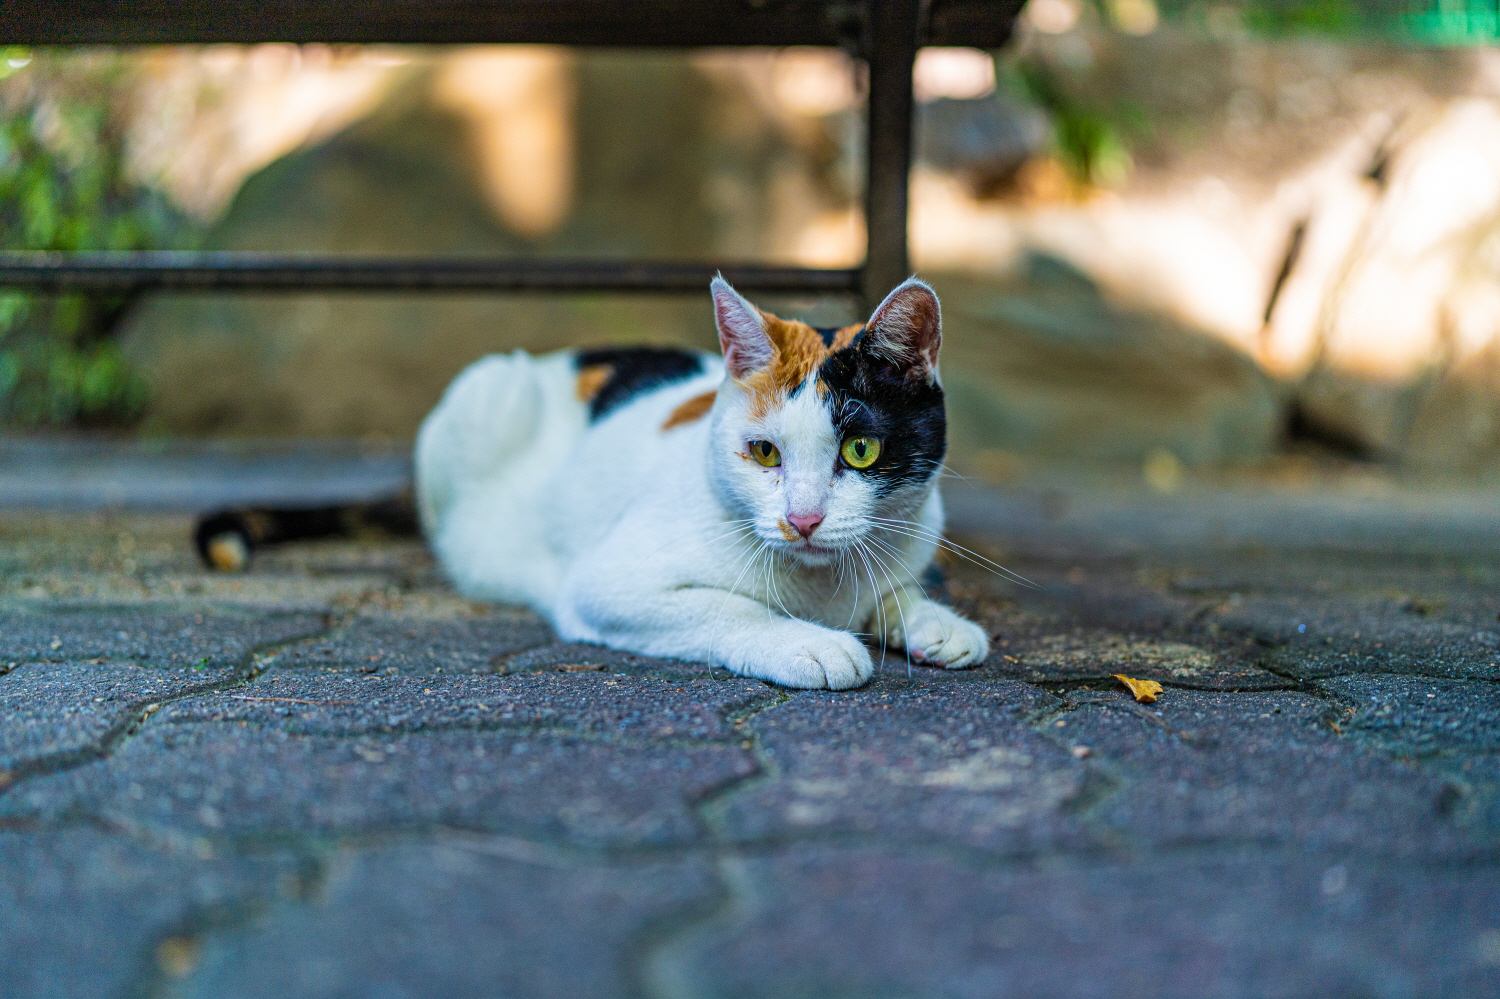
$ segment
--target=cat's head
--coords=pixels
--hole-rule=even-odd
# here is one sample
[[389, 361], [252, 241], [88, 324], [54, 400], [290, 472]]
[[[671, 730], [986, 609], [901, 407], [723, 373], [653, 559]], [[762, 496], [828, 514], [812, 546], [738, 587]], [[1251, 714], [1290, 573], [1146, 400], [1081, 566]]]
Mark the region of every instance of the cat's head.
[[878, 519], [911, 520], [928, 497], [945, 452], [945, 409], [938, 371], [941, 321], [938, 298], [927, 284], [912, 278], [891, 292], [864, 324], [824, 330], [760, 311], [719, 277], [712, 284], [716, 321], [728, 373], [712, 412], [713, 472], [720, 494], [766, 543], [809, 564], [827, 564], [849, 550], [878, 525]]

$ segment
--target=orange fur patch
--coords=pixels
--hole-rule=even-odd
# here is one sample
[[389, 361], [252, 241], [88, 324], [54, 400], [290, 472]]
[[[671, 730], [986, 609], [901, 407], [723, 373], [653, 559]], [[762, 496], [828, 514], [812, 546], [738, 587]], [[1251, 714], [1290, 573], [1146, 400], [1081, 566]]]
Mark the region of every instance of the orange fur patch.
[[821, 365], [831, 353], [847, 347], [862, 328], [862, 323], [839, 328], [830, 346], [825, 346], [821, 336], [812, 326], [799, 321], [782, 319], [762, 310], [767, 336], [774, 348], [771, 363], [741, 380], [740, 384], [751, 396], [750, 416], [758, 419], [766, 415]]
[[716, 391], [708, 391], [687, 400], [674, 409], [662, 425], [661, 430], [666, 431], [678, 426], [689, 424], [700, 419], [710, 411], [716, 399]]
[[576, 388], [577, 395], [580, 401], [587, 402], [592, 401], [604, 387], [613, 375], [613, 366], [606, 364], [588, 366], [581, 369], [577, 375]]

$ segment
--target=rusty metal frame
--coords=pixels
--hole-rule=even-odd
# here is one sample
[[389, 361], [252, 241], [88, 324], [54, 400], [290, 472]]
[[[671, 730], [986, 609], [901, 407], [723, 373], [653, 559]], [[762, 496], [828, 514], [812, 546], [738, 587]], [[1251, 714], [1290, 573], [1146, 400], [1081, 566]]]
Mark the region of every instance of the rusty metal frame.
[[0, 287], [127, 294], [149, 291], [371, 291], [700, 292], [718, 271], [747, 291], [856, 295], [872, 301], [910, 273], [907, 246], [908, 178], [912, 155], [912, 68], [919, 44], [1000, 46], [1007, 40], [1023, 0], [363, 0], [0, 0], [0, 45], [124, 45], [220, 42], [475, 43], [520, 42], [622, 47], [837, 45], [864, 59], [869, 67], [866, 188], [867, 254], [860, 269], [826, 270], [741, 264], [521, 260], [479, 257], [411, 259], [318, 254], [182, 253], [0, 253]]

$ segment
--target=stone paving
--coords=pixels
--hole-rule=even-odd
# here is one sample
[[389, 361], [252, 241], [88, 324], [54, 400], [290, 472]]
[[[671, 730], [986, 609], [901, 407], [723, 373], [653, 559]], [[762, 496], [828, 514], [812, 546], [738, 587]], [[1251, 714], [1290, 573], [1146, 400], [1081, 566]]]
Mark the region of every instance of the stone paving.
[[[1500, 503], [1481, 494], [1205, 488], [1171, 497], [1081, 486], [953, 493], [951, 506], [962, 542], [1038, 584], [1029, 590], [955, 557], [947, 562], [949, 596], [996, 636], [990, 661], [966, 673], [913, 668], [892, 654], [868, 687], [847, 693], [785, 691], [705, 667], [560, 642], [528, 612], [469, 604], [447, 590], [420, 544], [403, 541], [315, 542], [267, 552], [244, 577], [205, 575], [194, 563], [184, 516], [9, 513], [0, 518], [0, 989], [4, 997], [956, 997], [1445, 997], [1500, 995]], [[1109, 674], [1157, 679], [1166, 686], [1157, 704], [1135, 703]]]

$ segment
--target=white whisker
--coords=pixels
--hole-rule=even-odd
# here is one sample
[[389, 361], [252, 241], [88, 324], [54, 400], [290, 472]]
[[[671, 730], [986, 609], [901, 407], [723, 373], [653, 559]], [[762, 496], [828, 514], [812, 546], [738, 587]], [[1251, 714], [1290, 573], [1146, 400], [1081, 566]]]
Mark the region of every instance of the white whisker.
[[918, 584], [919, 573], [913, 570], [911, 566], [900, 549], [886, 541], [877, 537], [873, 533], [867, 536], [867, 540], [878, 547], [892, 557], [904, 569], [907, 581], [912, 584]]
[[[735, 524], [741, 525], [707, 539], [690, 549], [686, 553], [694, 553], [709, 544], [719, 542], [754, 528], [754, 521], [748, 518], [723, 522], [724, 526]], [[631, 571], [637, 571], [650, 559], [676, 544], [679, 539], [673, 539], [645, 556], [633, 567]]]
[[950, 466], [941, 460], [926, 458], [915, 459], [914, 463], [918, 462], [927, 464], [936, 468], [938, 472], [967, 483], [972, 481], [969, 477], [957, 472]]
[[891, 596], [896, 605], [901, 621], [903, 634], [902, 639], [902, 647], [905, 654], [907, 667], [907, 675], [909, 679], [912, 672], [911, 654], [907, 641], [909, 637], [904, 616], [904, 609], [901, 604], [900, 593], [901, 588], [895, 581], [887, 566], [876, 551], [872, 550], [868, 553], [881, 568], [882, 572], [892, 585]]
[[882, 525], [884, 529], [897, 533], [903, 533], [911, 537], [933, 543], [973, 563], [1020, 584], [1035, 589], [1042, 589], [1039, 585], [1000, 564], [949, 539], [916, 522], [872, 517], [871, 520]]
[[881, 654], [883, 660], [888, 648], [888, 625], [878, 583], [876, 582], [870, 554], [865, 548], [862, 540], [856, 540], [855, 549], [864, 563], [869, 576], [872, 590], [875, 596], [875, 608], [876, 622], [881, 642]]
[[719, 625], [728, 602], [731, 597], [738, 595], [737, 589], [745, 574], [757, 564], [767, 547], [764, 541], [757, 538], [758, 545], [747, 553], [742, 552], [738, 560], [745, 563], [731, 586], [727, 589], [708, 631], [710, 638], [710, 662], [714, 661], [719, 634]]

